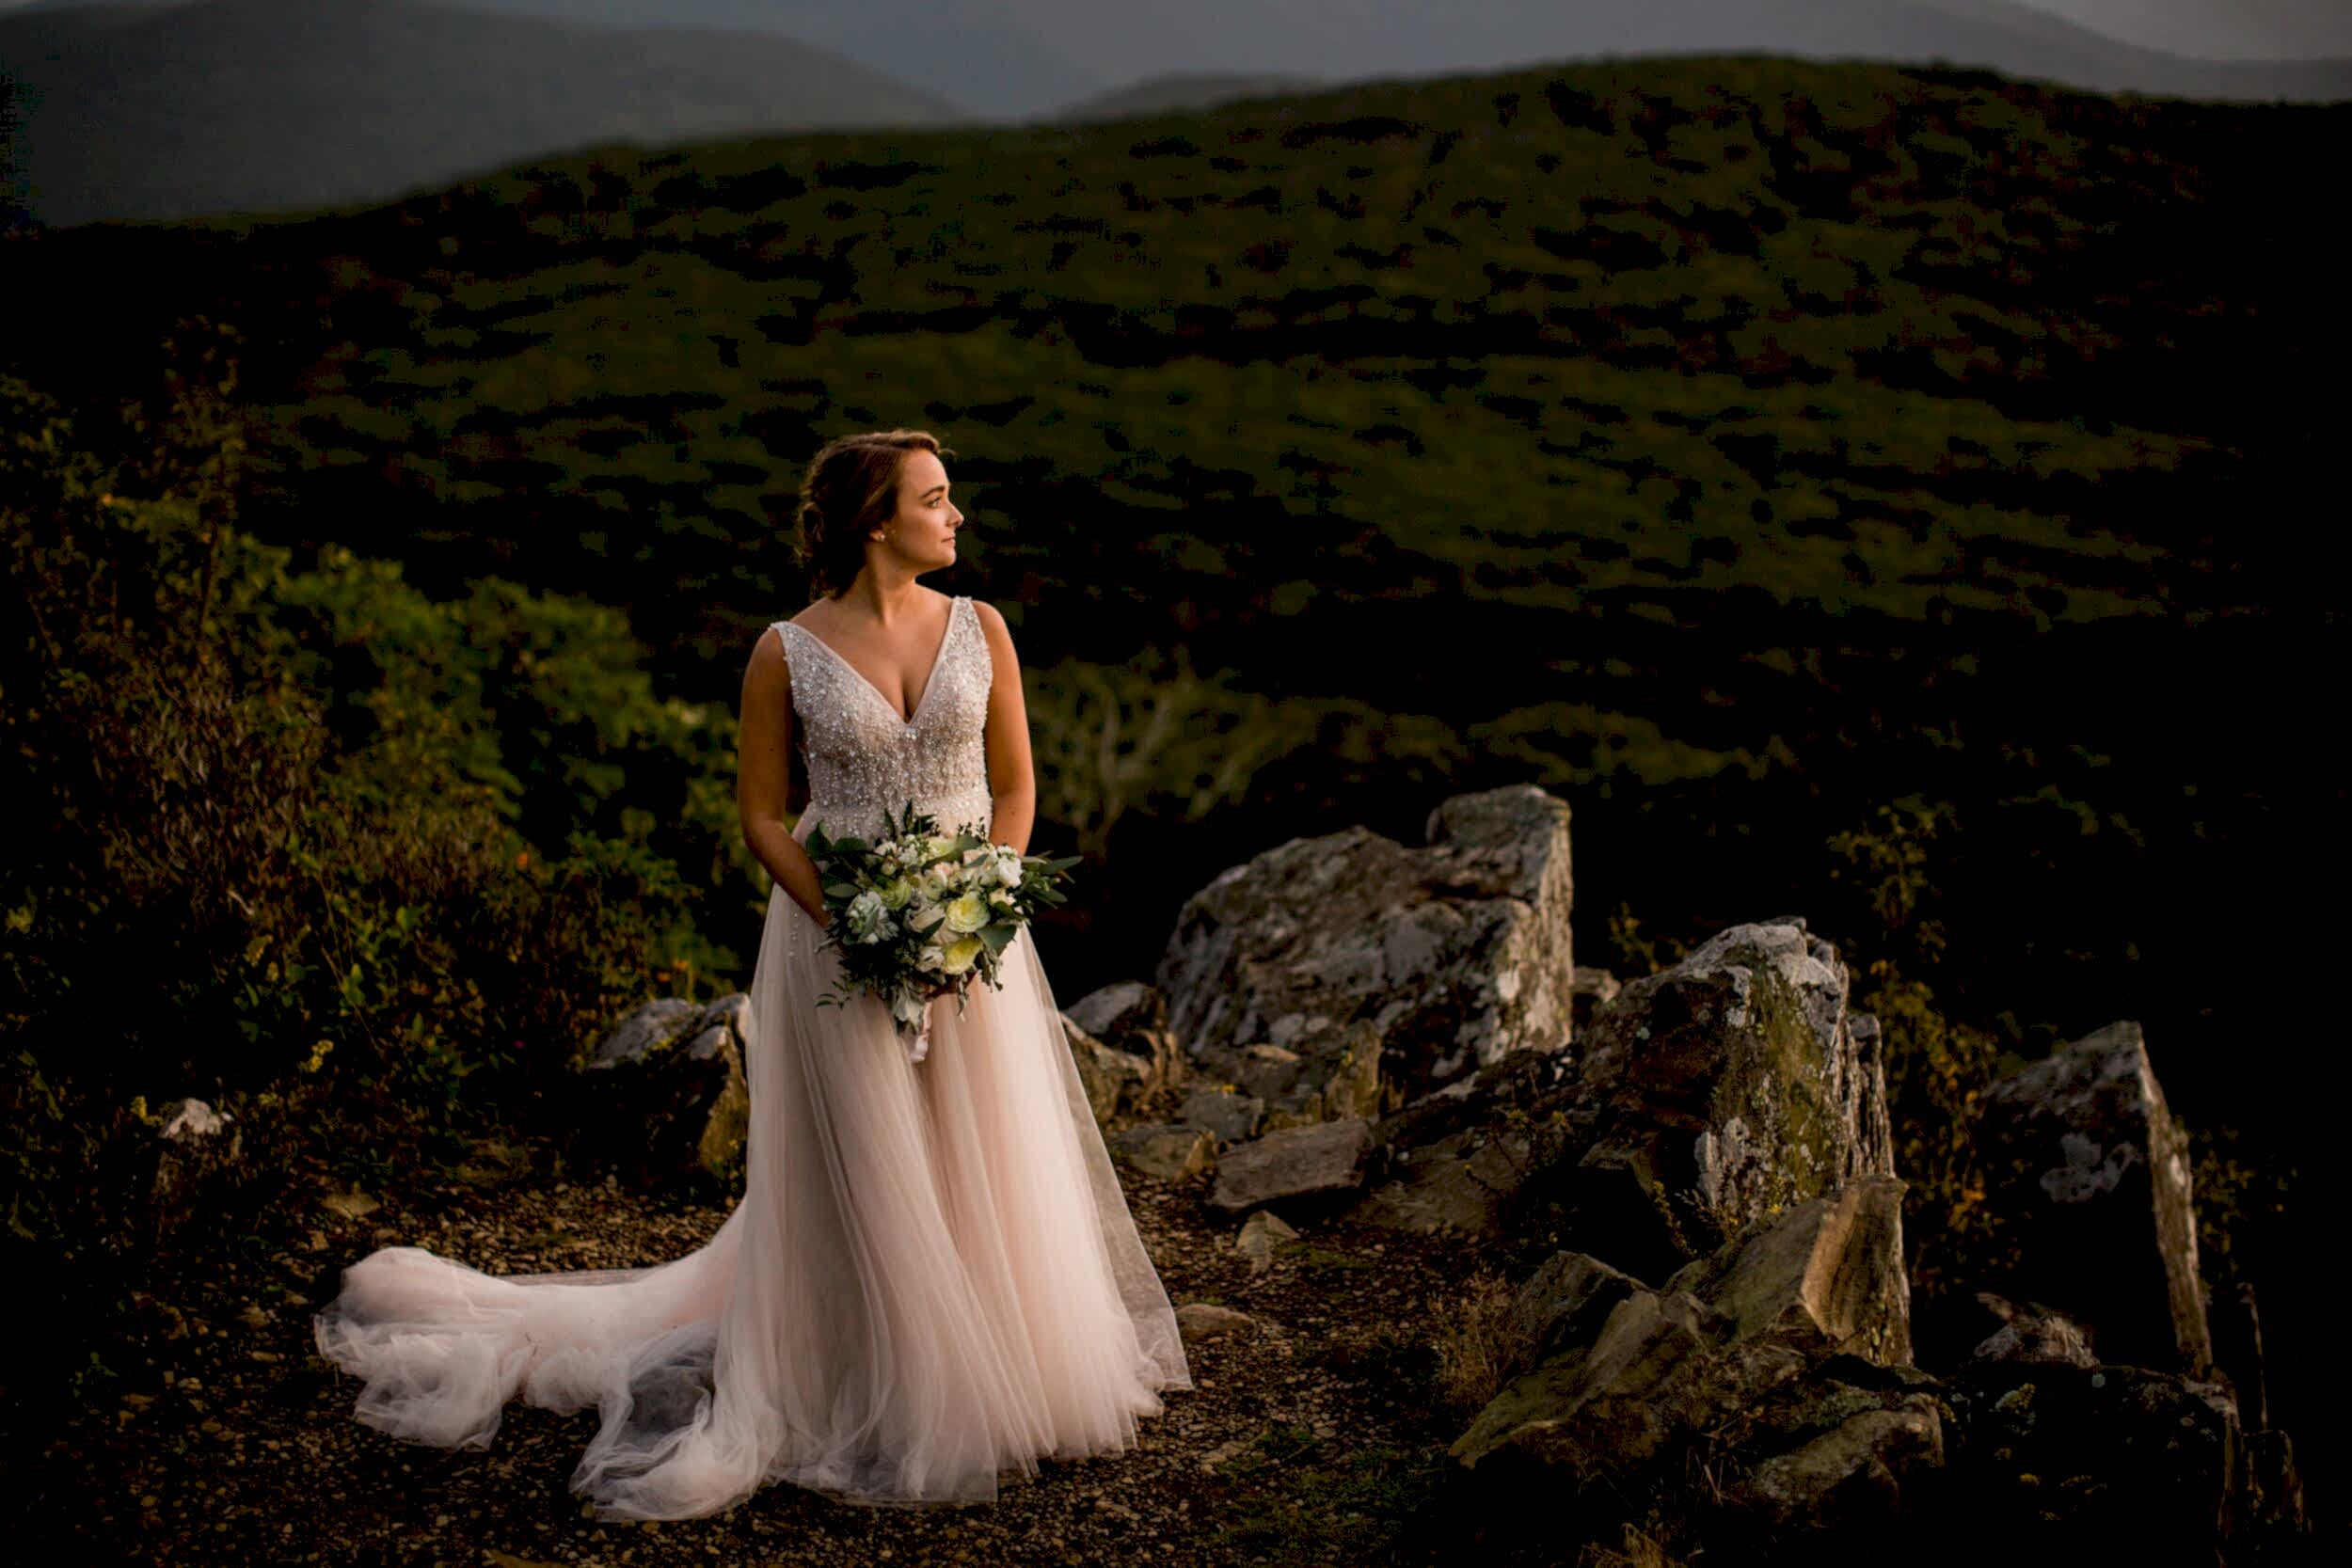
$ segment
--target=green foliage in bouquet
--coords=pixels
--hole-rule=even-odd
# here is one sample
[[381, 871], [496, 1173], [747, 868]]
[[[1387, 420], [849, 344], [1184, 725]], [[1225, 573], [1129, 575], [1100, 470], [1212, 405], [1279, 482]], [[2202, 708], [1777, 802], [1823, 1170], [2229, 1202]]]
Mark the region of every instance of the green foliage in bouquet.
[[872, 844], [857, 835], [829, 836], [820, 824], [812, 827], [803, 846], [817, 865], [830, 919], [824, 940], [842, 954], [842, 975], [818, 1005], [844, 1006], [864, 991], [883, 1000], [902, 1032], [918, 1027], [930, 996], [956, 988], [960, 1014], [963, 1006], [961, 980], [974, 974], [998, 988], [1001, 955], [1039, 907], [1066, 902], [1062, 886], [1079, 857], [1025, 856], [1010, 846], [993, 843], [972, 823], [947, 833], [910, 800], [898, 813], [883, 812], [882, 831]]

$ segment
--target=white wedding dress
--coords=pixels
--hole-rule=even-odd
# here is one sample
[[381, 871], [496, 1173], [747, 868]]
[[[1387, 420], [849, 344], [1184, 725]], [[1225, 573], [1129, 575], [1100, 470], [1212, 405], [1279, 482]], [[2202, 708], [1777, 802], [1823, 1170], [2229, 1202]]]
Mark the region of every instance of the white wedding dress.
[[[975, 980], [961, 1018], [951, 997], [935, 1005], [929, 1055], [914, 1064], [880, 1001], [816, 1006], [840, 971], [817, 925], [780, 886], [772, 889], [752, 986], [745, 1064], [751, 1100], [744, 1196], [702, 1249], [647, 1269], [492, 1276], [415, 1246], [386, 1246], [346, 1269], [340, 1295], [315, 1321], [321, 1354], [362, 1379], [358, 1418], [398, 1436], [448, 1447], [486, 1446], [511, 1400], [564, 1411], [598, 1406], [603, 1418], [571, 1481], [609, 1518], [680, 1518], [712, 1513], [782, 1481], [850, 1501], [894, 1504], [994, 1500], [1001, 1473], [1036, 1474], [1039, 1459], [1125, 1451], [1166, 1389], [1193, 1386], [1170, 1303], [1141, 1242], [1087, 1101], [1027, 929], [1002, 955], [1000, 990]], [[993, 663], [971, 600], [960, 596], [911, 720], [812, 632], [780, 622], [812, 798], [795, 831], [869, 832], [909, 798], [948, 828], [991, 820], [982, 734]]]

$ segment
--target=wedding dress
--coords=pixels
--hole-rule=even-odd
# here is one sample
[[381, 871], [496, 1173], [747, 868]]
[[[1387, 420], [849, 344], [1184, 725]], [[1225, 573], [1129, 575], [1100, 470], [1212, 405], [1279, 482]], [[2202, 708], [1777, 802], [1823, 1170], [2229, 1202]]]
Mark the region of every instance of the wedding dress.
[[[752, 985], [744, 1062], [751, 1099], [744, 1196], [703, 1248], [653, 1268], [493, 1276], [413, 1245], [385, 1246], [345, 1270], [340, 1295], [315, 1320], [320, 1353], [361, 1379], [357, 1418], [400, 1437], [448, 1447], [485, 1447], [511, 1399], [560, 1411], [597, 1406], [603, 1418], [571, 1481], [609, 1518], [684, 1518], [723, 1510], [768, 1483], [785, 1481], [849, 1501], [900, 1505], [995, 1500], [1001, 1473], [1037, 1474], [1038, 1459], [1125, 1451], [1166, 1389], [1193, 1386], [1171, 1306], [1139, 1237], [1078, 1077], [1031, 935], [1025, 927], [1001, 955], [1001, 990], [975, 979], [961, 1017], [951, 996], [933, 1004], [930, 1053], [912, 1063], [882, 1004], [866, 993], [845, 1006], [815, 1005], [840, 972], [817, 923], [779, 886], [772, 887]], [[993, 664], [971, 600], [959, 596], [911, 718], [806, 627], [779, 622], [812, 797], [794, 832], [872, 832], [909, 798], [947, 828], [992, 819], [981, 733]]]

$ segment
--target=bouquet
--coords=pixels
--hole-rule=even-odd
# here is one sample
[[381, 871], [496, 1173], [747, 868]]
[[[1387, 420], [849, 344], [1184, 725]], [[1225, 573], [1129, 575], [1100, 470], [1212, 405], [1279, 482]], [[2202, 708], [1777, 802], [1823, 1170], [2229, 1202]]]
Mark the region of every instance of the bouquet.
[[1004, 950], [1039, 907], [1066, 901], [1060, 886], [1080, 857], [1031, 857], [991, 840], [971, 824], [948, 834], [910, 801], [896, 817], [885, 809], [882, 834], [870, 844], [859, 836], [831, 837], [815, 825], [803, 845], [818, 867], [822, 895], [831, 916], [823, 940], [842, 953], [841, 979], [817, 1005], [845, 1006], [864, 990], [884, 1002], [913, 1062], [922, 1062], [930, 1045], [930, 1002], [948, 988], [956, 989], [959, 1018], [964, 1010], [963, 982], [974, 974], [1001, 990], [997, 967]]

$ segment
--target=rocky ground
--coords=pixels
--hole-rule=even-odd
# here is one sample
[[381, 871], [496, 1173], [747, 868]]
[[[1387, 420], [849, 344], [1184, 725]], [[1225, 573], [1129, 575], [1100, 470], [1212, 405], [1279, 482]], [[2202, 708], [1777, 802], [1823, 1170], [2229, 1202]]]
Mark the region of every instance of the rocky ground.
[[1186, 1333], [1196, 1388], [1172, 1392], [1132, 1452], [1079, 1462], [1044, 1460], [1035, 1480], [1009, 1476], [997, 1504], [922, 1511], [848, 1507], [796, 1488], [774, 1488], [723, 1516], [694, 1522], [601, 1524], [586, 1517], [565, 1482], [596, 1418], [514, 1407], [488, 1449], [453, 1452], [406, 1444], [360, 1426], [349, 1415], [356, 1384], [315, 1355], [309, 1323], [345, 1262], [388, 1243], [416, 1243], [497, 1273], [655, 1264], [701, 1244], [726, 1211], [660, 1202], [614, 1190], [534, 1180], [526, 1170], [496, 1185], [449, 1188], [421, 1204], [275, 1215], [282, 1239], [231, 1241], [189, 1264], [171, 1298], [139, 1303], [146, 1329], [119, 1356], [121, 1377], [34, 1463], [35, 1497], [18, 1519], [56, 1519], [54, 1560], [169, 1563], [528, 1564], [1304, 1563], [1417, 1561], [1431, 1554], [1415, 1537], [1420, 1513], [1466, 1417], [1440, 1393], [1433, 1329], [1464, 1274], [1463, 1243], [1307, 1224], [1258, 1274], [1234, 1247], [1232, 1223], [1209, 1217], [1191, 1183], [1126, 1176], [1134, 1212], [1174, 1302], [1230, 1307], [1248, 1322]]
[[[1534, 789], [1449, 799], [1413, 850], [1356, 831], [1285, 846], [1214, 880], [1182, 913], [1157, 982], [1104, 986], [1063, 1012], [1073, 1059], [1184, 1327], [1195, 1379], [1126, 1452], [1012, 1474], [992, 1506], [872, 1511], [779, 1486], [714, 1519], [658, 1525], [598, 1523], [567, 1487], [597, 1417], [516, 1408], [485, 1451], [404, 1446], [351, 1418], [356, 1384], [313, 1354], [310, 1323], [350, 1262], [386, 1243], [417, 1243], [499, 1275], [656, 1264], [700, 1246], [726, 1211], [631, 1194], [723, 1192], [743, 1132], [740, 1004], [647, 1003], [583, 1066], [563, 1150], [485, 1148], [421, 1186], [371, 1199], [312, 1180], [246, 1224], [220, 1199], [270, 1164], [197, 1101], [159, 1117], [154, 1212], [172, 1238], [99, 1377], [72, 1420], [28, 1422], [47, 1442], [32, 1465], [11, 1547], [47, 1534], [32, 1561], [538, 1564], [1057, 1563], [1672, 1565], [2111, 1558], [2199, 1567], [2318, 1560], [2291, 1435], [2272, 1426], [2253, 1298], [2213, 1303], [2199, 1262], [2191, 1164], [2139, 1024], [2119, 1019], [1989, 1086], [1966, 1131], [1984, 1162], [1982, 1202], [2015, 1245], [1979, 1259], [1967, 1285], [1915, 1303], [1880, 1020], [1852, 1006], [1846, 959], [1796, 916], [1725, 927], [1666, 969], [1624, 983], [1568, 962], [1565, 806]], [[1375, 913], [1338, 888], [1388, 889]]]

